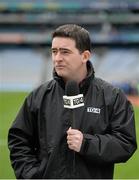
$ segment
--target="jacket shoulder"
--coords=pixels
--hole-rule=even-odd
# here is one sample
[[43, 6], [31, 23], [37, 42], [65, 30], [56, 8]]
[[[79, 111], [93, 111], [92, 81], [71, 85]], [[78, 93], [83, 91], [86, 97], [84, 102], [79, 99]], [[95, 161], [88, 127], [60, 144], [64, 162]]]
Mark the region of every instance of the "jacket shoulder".
[[44, 95], [50, 91], [54, 85], [55, 84], [55, 80], [52, 80], [48, 81], [41, 85], [35, 89], [28, 95], [27, 99], [29, 106], [33, 107], [32, 108], [36, 107], [40, 107], [40, 105], [43, 99]]
[[120, 89], [114, 86], [110, 83], [100, 78], [95, 77], [94, 79], [95, 83], [95, 84], [97, 87], [99, 89], [111, 91], [114, 91], [119, 92]]
[[51, 90], [52, 86], [55, 84], [55, 80], [52, 80], [48, 81], [43, 84], [42, 84], [31, 92], [34, 96], [34, 97], [38, 97], [39, 95], [39, 97], [43, 96], [45, 92]]
[[125, 96], [123, 92], [119, 88], [114, 86], [110, 83], [100, 78], [96, 78], [96, 76], [94, 79], [96, 88], [103, 93], [105, 100], [109, 105], [110, 102], [110, 104], [112, 103], [113, 104], [117, 96], [120, 95]]

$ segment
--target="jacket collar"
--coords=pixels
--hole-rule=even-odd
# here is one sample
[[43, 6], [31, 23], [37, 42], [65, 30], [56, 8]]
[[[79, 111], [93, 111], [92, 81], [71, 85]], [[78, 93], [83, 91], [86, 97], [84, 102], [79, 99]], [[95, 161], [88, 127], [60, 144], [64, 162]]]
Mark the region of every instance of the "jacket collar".
[[[81, 81], [79, 85], [80, 93], [86, 94], [87, 89], [88, 90], [90, 83], [94, 78], [94, 74], [95, 74], [93, 65], [92, 64], [89, 60], [87, 63], [87, 69], [88, 73], [86, 78], [82, 81]], [[62, 78], [63, 77], [58, 76], [55, 70], [53, 70], [53, 77], [59, 84], [64, 90], [65, 88], [65, 83]]]

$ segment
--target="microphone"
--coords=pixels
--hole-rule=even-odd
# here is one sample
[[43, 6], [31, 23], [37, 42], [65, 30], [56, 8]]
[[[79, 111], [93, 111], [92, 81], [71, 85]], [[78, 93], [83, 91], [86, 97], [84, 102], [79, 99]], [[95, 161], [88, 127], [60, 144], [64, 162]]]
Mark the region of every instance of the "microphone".
[[65, 94], [67, 94], [63, 96], [64, 108], [74, 109], [79, 107], [84, 106], [84, 101], [83, 94], [79, 94], [79, 88], [77, 82], [73, 81], [69, 81], [66, 83], [65, 90]]
[[[79, 88], [77, 82], [73, 81], [69, 81], [66, 83], [65, 90], [65, 94], [67, 94], [63, 96], [64, 108], [66, 108], [70, 109], [71, 113], [70, 112], [71, 118], [71, 127], [74, 129], [76, 129], [76, 124], [75, 109], [80, 107], [84, 106], [84, 101], [83, 94], [79, 94]], [[75, 162], [77, 160], [75, 159], [76, 155], [74, 151], [73, 154], [73, 175], [74, 173], [73, 177], [76, 173], [75, 174], [76, 164]]]
[[77, 82], [73, 81], [69, 81], [66, 83], [65, 90], [65, 94], [67, 94], [63, 96], [64, 108], [65, 108], [71, 109], [71, 114], [72, 124], [72, 128], [76, 129], [74, 128], [76, 128], [75, 125], [75, 113], [74, 109], [77, 108], [84, 106], [84, 101], [83, 94], [79, 94], [79, 88]]

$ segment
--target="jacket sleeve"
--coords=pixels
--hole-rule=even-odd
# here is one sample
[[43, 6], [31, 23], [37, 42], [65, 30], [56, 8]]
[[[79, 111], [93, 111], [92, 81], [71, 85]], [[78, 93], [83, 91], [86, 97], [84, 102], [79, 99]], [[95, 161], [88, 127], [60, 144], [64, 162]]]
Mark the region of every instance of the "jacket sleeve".
[[81, 147], [80, 154], [83, 155], [90, 160], [97, 163], [104, 163], [102, 162], [109, 163], [115, 163], [124, 162], [128, 160], [132, 155], [136, 149], [137, 147], [136, 140], [135, 125], [133, 108], [131, 104], [127, 99], [122, 91], [119, 91], [119, 92], [116, 97], [116, 99], [113, 105], [112, 110], [112, 114], [109, 120], [109, 122], [110, 128], [108, 133], [106, 134], [93, 134], [95, 135], [88, 134], [84, 134], [83, 142]]
[[25, 101], [16, 118], [14, 122], [9, 130], [8, 137], [8, 144], [10, 152], [10, 157], [12, 165], [13, 168], [17, 179], [23, 179], [40, 178], [43, 171], [45, 162], [46, 160], [44, 159], [40, 161], [37, 156], [37, 146], [38, 144], [36, 143], [37, 135], [36, 137], [37, 132], [35, 128], [36, 119], [37, 113], [36, 115], [34, 111], [33, 113], [32, 102], [32, 95], [30, 95]]

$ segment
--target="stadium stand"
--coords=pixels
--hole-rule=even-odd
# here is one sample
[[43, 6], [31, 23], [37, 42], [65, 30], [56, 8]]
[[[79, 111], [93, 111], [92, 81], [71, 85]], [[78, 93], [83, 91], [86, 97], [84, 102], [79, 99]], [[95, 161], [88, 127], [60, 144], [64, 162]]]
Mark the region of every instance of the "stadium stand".
[[100, 61], [101, 61], [98, 66], [95, 62], [98, 61], [96, 58], [95, 61], [93, 56], [91, 60], [94, 65], [96, 70], [96, 74], [98, 77], [102, 77], [106, 80], [121, 88], [125, 91], [126, 94], [132, 94], [137, 95], [138, 93], [137, 87], [136, 85], [138, 81], [139, 83], [139, 53], [137, 50], [133, 49], [123, 49], [115, 48], [117, 49], [112, 49], [107, 51], [104, 55]]
[[[75, 0], [34, 0], [0, 0], [0, 56], [7, 52], [2, 50], [13, 48], [16, 55], [16, 51], [20, 51], [21, 56], [26, 52], [24, 48], [30, 49], [31, 59], [34, 59], [35, 52], [37, 49], [41, 49], [43, 62], [45, 56], [47, 64], [46, 70], [48, 71], [46, 79], [42, 73], [43, 81], [51, 77], [48, 67], [52, 66], [48, 53], [51, 42], [51, 33], [54, 28], [62, 24], [69, 23], [74, 23], [78, 22], [78, 24], [83, 26], [88, 29], [91, 35], [93, 56], [91, 60], [95, 67], [96, 75], [100, 76], [118, 86], [124, 89], [125, 93], [132, 93], [133, 91], [127, 89], [137, 89], [139, 82], [138, 76], [139, 72], [138, 52], [139, 42], [139, 1], [137, 0], [132, 1], [128, 0], [121, 1], [121, 0], [82, 0], [75, 1]], [[12, 62], [17, 62], [17, 56], [13, 55]], [[34, 80], [34, 84], [38, 84], [38, 79]], [[4, 79], [3, 74], [1, 74], [2, 79]], [[127, 88], [127, 83], [131, 87]], [[24, 73], [20, 76], [25, 76]], [[35, 65], [36, 60], [33, 61]], [[33, 47], [35, 51], [32, 51]]]

